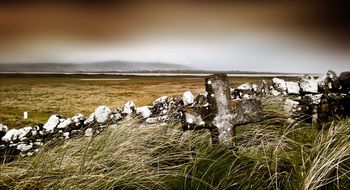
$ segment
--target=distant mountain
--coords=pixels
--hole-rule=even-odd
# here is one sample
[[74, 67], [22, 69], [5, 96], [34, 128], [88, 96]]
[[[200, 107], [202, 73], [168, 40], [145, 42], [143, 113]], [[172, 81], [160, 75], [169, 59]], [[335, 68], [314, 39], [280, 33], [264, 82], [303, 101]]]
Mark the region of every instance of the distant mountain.
[[106, 62], [86, 63], [73, 64], [69, 63], [0, 63], [0, 72], [43, 72], [66, 73], [73, 73], [96, 72], [116, 72], [121, 71], [119, 72], [134, 71], [165, 71], [170, 70], [168, 71], [175, 70], [192, 70], [193, 68], [186, 66], [177, 64], [155, 63], [130, 62], [117, 61], [110, 61]]

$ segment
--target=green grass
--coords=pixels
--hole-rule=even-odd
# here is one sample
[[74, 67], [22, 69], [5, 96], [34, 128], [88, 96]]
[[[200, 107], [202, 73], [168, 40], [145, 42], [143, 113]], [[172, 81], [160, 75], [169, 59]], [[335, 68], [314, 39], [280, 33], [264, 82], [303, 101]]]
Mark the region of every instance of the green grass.
[[238, 146], [236, 151], [225, 145], [210, 146], [210, 134], [206, 131], [182, 131], [178, 123], [170, 124], [163, 126], [153, 126], [139, 127], [139, 121], [130, 120], [91, 138], [76, 138], [64, 142], [58, 141], [44, 147], [39, 153], [32, 157], [19, 158], [13, 162], [0, 165], [0, 189], [200, 189], [301, 189], [305, 190], [322, 189], [350, 189], [350, 118], [332, 121], [322, 130], [313, 129], [309, 124], [299, 123], [288, 125], [282, 115], [280, 105], [283, 101], [279, 98], [263, 99], [264, 120], [258, 123], [239, 126], [234, 140]]

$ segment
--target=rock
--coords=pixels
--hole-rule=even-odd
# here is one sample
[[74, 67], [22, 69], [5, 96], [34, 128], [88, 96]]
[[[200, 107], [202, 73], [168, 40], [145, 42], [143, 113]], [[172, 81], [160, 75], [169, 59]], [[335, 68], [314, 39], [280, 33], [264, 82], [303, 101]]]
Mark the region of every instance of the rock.
[[95, 120], [95, 112], [94, 112], [91, 114], [90, 115], [84, 122], [84, 125], [88, 125], [92, 124]]
[[153, 102], [153, 106], [161, 105], [166, 104], [167, 104], [168, 100], [168, 97], [166, 96], [162, 96], [158, 98], [154, 101]]
[[202, 106], [206, 104], [207, 104], [207, 96], [204, 94], [200, 94], [196, 95], [195, 101], [194, 99], [196, 105], [198, 105]]
[[69, 132], [65, 132], [62, 134], [65, 139], [69, 139], [70, 132], [69, 134]]
[[0, 123], [0, 140], [4, 135], [5, 137], [6, 132], [7, 134], [8, 128], [7, 126]]
[[[213, 144], [220, 143], [218, 142], [225, 143], [231, 143], [233, 135], [234, 135], [233, 130], [234, 124], [233, 126], [233, 121], [234, 117], [232, 108], [229, 103], [230, 99], [230, 89], [229, 82], [228, 78], [226, 74], [215, 74], [209, 76], [205, 78], [205, 82], [206, 90], [208, 94], [207, 99], [209, 105], [207, 110], [209, 114], [205, 117], [205, 121], [209, 128], [211, 128], [212, 140]], [[208, 81], [212, 81], [209, 84]]]
[[53, 133], [54, 130], [60, 122], [60, 117], [56, 115], [51, 115], [53, 116], [50, 116], [49, 120], [45, 123], [43, 127], [45, 131], [50, 132], [48, 133]]
[[157, 123], [158, 119], [154, 117], [150, 117], [152, 118], [147, 118], [145, 122], [149, 124], [153, 124]]
[[2, 141], [6, 142], [15, 141], [17, 139], [18, 135], [18, 130], [16, 129], [11, 129], [8, 131], [7, 132], [2, 138]]
[[[181, 111], [183, 111], [182, 124], [184, 130], [194, 130], [206, 128], [206, 124], [202, 117], [205, 117], [205, 112], [203, 112], [205, 108], [204, 108], [200, 106], [198, 107], [186, 107]], [[212, 84], [211, 82], [210, 84]]]
[[261, 89], [261, 93], [262, 95], [269, 96], [270, 94], [269, 86], [267, 82], [264, 80], [262, 80]]
[[74, 122], [72, 120], [68, 118], [69, 119], [64, 120], [64, 121], [59, 123], [57, 127], [59, 129], [63, 129], [67, 127], [72, 123]]
[[287, 93], [290, 94], [299, 94], [300, 92], [300, 88], [298, 82], [287, 81], [286, 84]]
[[248, 83], [244, 83], [244, 84], [238, 86], [236, 89], [243, 90], [252, 90], [252, 85]]
[[153, 102], [153, 108], [151, 109], [152, 115], [162, 115], [166, 114], [169, 110], [169, 105], [168, 98], [167, 96], [163, 96], [158, 98], [154, 101]]
[[271, 90], [270, 93], [274, 96], [282, 95], [281, 94], [281, 92], [275, 90]]
[[194, 103], [194, 98], [193, 94], [189, 91], [185, 91], [187, 92], [184, 92], [183, 97], [183, 102], [185, 106], [188, 105], [190, 105]]
[[348, 94], [350, 94], [350, 71], [346, 71], [348, 72], [343, 72], [340, 74], [338, 79], [340, 84], [342, 88], [342, 91]]
[[77, 114], [71, 118], [72, 122], [76, 123], [75, 124], [75, 126], [79, 126], [84, 124], [85, 118], [83, 114], [79, 113]]
[[95, 110], [94, 114], [95, 112], [95, 117], [97, 122], [100, 123], [104, 123], [108, 121], [109, 117], [112, 112], [109, 107], [105, 106], [100, 106]]
[[23, 128], [22, 128], [18, 130], [18, 139], [20, 140], [24, 140], [22, 139], [26, 138], [27, 135], [31, 135], [31, 133], [30, 133], [32, 129], [32, 127], [28, 126]]
[[310, 75], [306, 75], [301, 77], [300, 76], [299, 81], [300, 87], [302, 92], [307, 93], [318, 93], [318, 81], [314, 79], [314, 77]]
[[286, 99], [285, 103], [284, 104], [284, 108], [285, 114], [287, 117], [291, 117], [294, 113], [296, 111], [297, 111], [299, 103], [300, 102], [289, 99]]
[[286, 90], [286, 85], [285, 80], [277, 78], [273, 78], [272, 80], [274, 85], [275, 90], [282, 92], [286, 91], [287, 89]]
[[84, 136], [89, 137], [91, 137], [93, 134], [93, 129], [91, 128], [87, 128], [85, 131], [85, 132]]
[[337, 75], [334, 71], [330, 70], [327, 72], [328, 86], [331, 92], [335, 92], [339, 91], [340, 87], [339, 81]]
[[133, 113], [134, 111], [135, 113], [135, 107], [136, 107], [133, 101], [129, 101], [127, 102], [126, 102], [124, 106], [123, 113], [128, 115]]
[[17, 145], [16, 149], [21, 151], [22, 152], [26, 152], [33, 148], [33, 143], [29, 143], [31, 144], [21, 144]]
[[235, 125], [239, 125], [243, 124], [256, 122], [261, 120], [263, 115], [262, 110], [261, 101], [256, 98], [251, 98], [253, 99], [232, 100], [231, 99], [230, 104], [232, 108], [234, 116], [233, 119], [233, 124]]
[[323, 95], [324, 94], [314, 94], [316, 95], [311, 94], [308, 94], [304, 96], [307, 97], [309, 99], [309, 103], [312, 104], [317, 105], [321, 103], [321, 99]]
[[138, 114], [142, 114], [140, 115], [144, 118], [147, 118], [151, 116], [152, 113], [148, 106], [142, 106], [144, 107], [140, 107], [136, 108], [136, 113]]

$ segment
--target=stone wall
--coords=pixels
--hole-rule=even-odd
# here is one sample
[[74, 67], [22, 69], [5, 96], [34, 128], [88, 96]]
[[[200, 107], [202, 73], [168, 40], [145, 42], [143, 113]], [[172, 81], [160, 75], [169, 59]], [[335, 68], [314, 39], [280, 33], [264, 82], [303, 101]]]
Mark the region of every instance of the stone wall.
[[152, 105], [138, 107], [131, 101], [126, 102], [123, 108], [110, 108], [106, 106], [100, 106], [88, 116], [77, 114], [70, 118], [64, 118], [60, 115], [52, 115], [45, 124], [39, 124], [16, 129], [10, 129], [4, 124], [0, 124], [0, 157], [6, 156], [5, 160], [11, 160], [15, 155], [28, 156], [33, 155], [45, 143], [58, 139], [64, 140], [80, 136], [90, 137], [99, 133], [109, 126], [113, 126], [131, 118], [138, 118], [142, 126], [176, 122], [182, 122], [184, 130], [209, 129], [212, 133], [213, 143], [219, 139], [230, 139], [234, 134], [234, 129], [236, 125], [252, 122], [256, 122], [262, 119], [262, 112], [260, 98], [272, 96], [287, 96], [284, 108], [286, 117], [290, 123], [303, 117], [307, 121], [312, 122], [314, 126], [318, 126], [320, 121], [325, 121], [333, 117], [350, 116], [350, 72], [342, 72], [338, 78], [335, 72], [329, 70], [326, 75], [318, 78], [308, 75], [302, 76], [296, 81], [286, 81], [282, 79], [274, 78], [270, 81], [263, 81], [259, 84], [253, 84], [245, 83], [235, 88], [229, 87], [226, 75], [213, 75], [206, 78], [205, 83], [207, 92], [194, 95], [189, 91], [184, 92], [181, 97], [172, 97], [162, 96], [153, 101]]

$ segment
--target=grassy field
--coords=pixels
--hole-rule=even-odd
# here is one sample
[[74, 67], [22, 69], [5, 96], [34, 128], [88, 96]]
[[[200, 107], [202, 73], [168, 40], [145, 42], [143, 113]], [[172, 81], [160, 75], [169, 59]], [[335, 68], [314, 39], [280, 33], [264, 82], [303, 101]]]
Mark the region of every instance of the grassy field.
[[[284, 189], [289, 190], [350, 189], [350, 118], [336, 119], [325, 124], [322, 130], [312, 128], [310, 124], [299, 121], [291, 125], [287, 123], [283, 113], [283, 105], [285, 97], [262, 98], [264, 118], [261, 122], [238, 126], [234, 139], [236, 146], [234, 150], [226, 145], [211, 145], [210, 135], [208, 131], [182, 131], [180, 124], [176, 123], [159, 126], [141, 127], [138, 120], [125, 121], [114, 128], [110, 128], [93, 137], [76, 138], [65, 141], [58, 140], [48, 143], [33, 156], [23, 158], [19, 157], [13, 162], [0, 164], [0, 189], [201, 189]], [[0, 121], [12, 127], [22, 127], [26, 124], [46, 121], [50, 114], [58, 113], [69, 117], [78, 112], [89, 114], [99, 105], [107, 105], [111, 107], [122, 107], [125, 101], [132, 100], [138, 105], [150, 104], [156, 98], [162, 95], [180, 95], [187, 90], [194, 92], [204, 91], [203, 78], [199, 77], [146, 77], [124, 76], [90, 76], [86, 75], [66, 76], [60, 75], [56, 76], [24, 75], [9, 76], [1, 75], [1, 102]], [[262, 78], [231, 78], [232, 86], [247, 82], [259, 82]], [[22, 118], [22, 111], [28, 111], [30, 119], [25, 122]], [[81, 79], [118, 79], [120, 80], [81, 80]]]
[[350, 189], [350, 119], [336, 120], [330, 123], [322, 130], [318, 130], [305, 123], [287, 124], [282, 114], [283, 97], [263, 99], [264, 120], [258, 123], [239, 126], [237, 130], [237, 135], [234, 139], [238, 149], [233, 150], [225, 145], [211, 146], [210, 141], [210, 134], [206, 131], [191, 131], [183, 132], [178, 122], [164, 126], [140, 127], [138, 121], [130, 120], [90, 138], [77, 138], [66, 141], [57, 141], [53, 144], [47, 145], [32, 157], [20, 158], [10, 163], [0, 165], [0, 189], [199, 189], [252, 189], [317, 190]]
[[[125, 102], [129, 100], [134, 101], [137, 106], [150, 105], [157, 98], [164, 95], [170, 96], [181, 95], [184, 91], [189, 90], [195, 93], [204, 92], [204, 81], [203, 77], [172, 77], [152, 76], [148, 77], [136, 76], [121, 76], [99, 75], [0, 75], [0, 122], [5, 124], [12, 128], [24, 127], [26, 125], [38, 123], [45, 123], [51, 114], [60, 114], [66, 117], [71, 117], [78, 112], [88, 116], [98, 105], [106, 105], [112, 108], [117, 107], [122, 108]], [[248, 82], [261, 82], [262, 78], [232, 77], [230, 79], [233, 86]], [[23, 111], [29, 112], [29, 119], [24, 121], [23, 117]], [[85, 79], [99, 79], [97, 80], [83, 80]]]

